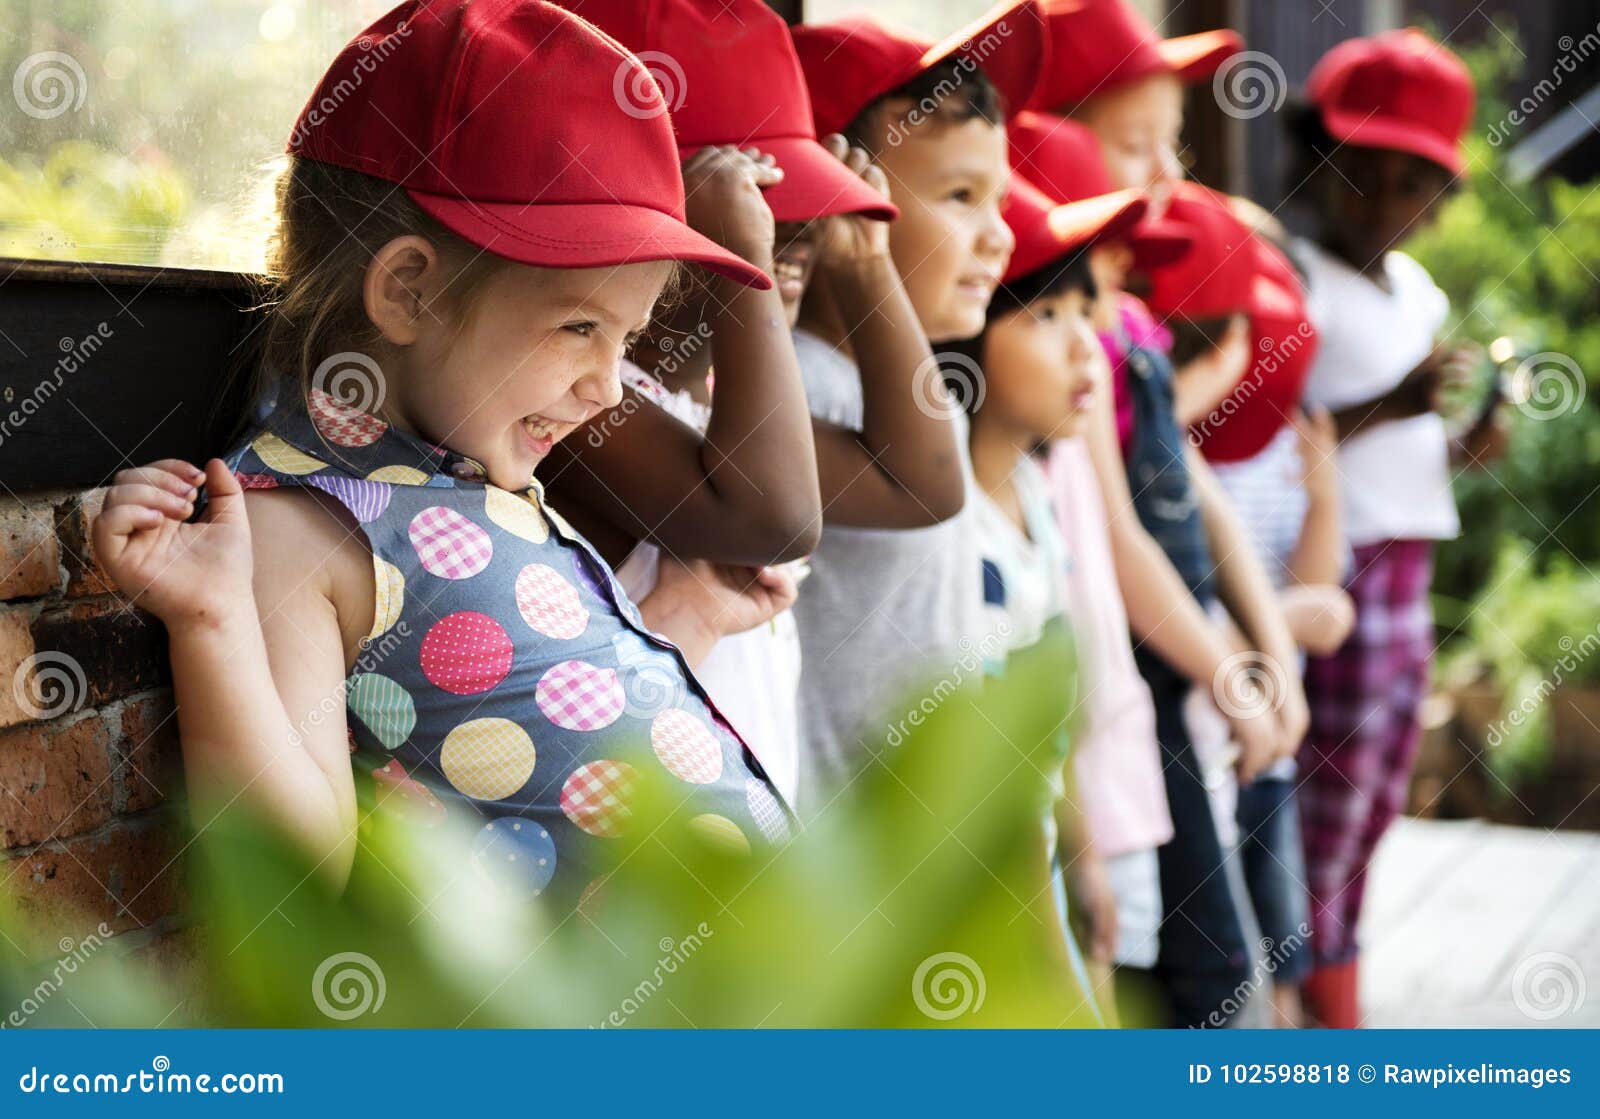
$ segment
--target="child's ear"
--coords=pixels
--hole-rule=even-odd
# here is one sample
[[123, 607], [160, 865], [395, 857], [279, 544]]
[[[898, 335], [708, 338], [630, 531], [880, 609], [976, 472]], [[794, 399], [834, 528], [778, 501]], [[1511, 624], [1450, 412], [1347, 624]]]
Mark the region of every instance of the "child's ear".
[[363, 282], [363, 303], [369, 320], [386, 340], [398, 346], [414, 343], [427, 318], [433, 316], [430, 304], [441, 268], [437, 248], [422, 236], [408, 235], [393, 239], [375, 252], [367, 267]]

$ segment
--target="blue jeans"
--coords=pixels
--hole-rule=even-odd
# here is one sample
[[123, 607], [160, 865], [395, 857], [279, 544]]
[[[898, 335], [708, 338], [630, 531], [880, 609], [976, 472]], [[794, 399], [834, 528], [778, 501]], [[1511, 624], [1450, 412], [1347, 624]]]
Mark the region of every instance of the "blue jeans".
[[1310, 969], [1309, 904], [1294, 777], [1263, 777], [1240, 788], [1237, 815], [1241, 836], [1239, 853], [1253, 906], [1264, 938], [1263, 953], [1275, 984], [1299, 984]]

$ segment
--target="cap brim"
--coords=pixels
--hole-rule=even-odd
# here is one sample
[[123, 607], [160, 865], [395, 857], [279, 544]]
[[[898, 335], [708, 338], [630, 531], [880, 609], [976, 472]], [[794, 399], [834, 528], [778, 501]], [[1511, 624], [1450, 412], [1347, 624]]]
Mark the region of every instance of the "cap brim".
[[757, 267], [716, 244], [671, 215], [643, 206], [615, 203], [486, 203], [407, 188], [408, 195], [425, 211], [454, 232], [486, 250], [516, 262], [547, 267], [603, 267], [658, 260], [679, 260], [700, 264], [715, 273], [756, 289], [771, 289], [773, 280]]
[[1237, 32], [1227, 29], [1219, 29], [1162, 40], [1156, 47], [1163, 61], [1185, 83], [1196, 82], [1211, 77], [1227, 58], [1243, 49], [1243, 39]]
[[[839, 214], [858, 214], [875, 220], [892, 221], [900, 212], [886, 197], [873, 188], [812, 138], [792, 137], [753, 137], [739, 142], [740, 147], [753, 147], [772, 156], [785, 174], [781, 181], [763, 190], [763, 196], [777, 222], [803, 222]], [[680, 149], [680, 154], [686, 158], [703, 145]]]
[[1147, 218], [1133, 229], [1127, 239], [1134, 256], [1135, 268], [1142, 270], [1161, 268], [1182, 259], [1193, 247], [1194, 237], [1181, 224], [1161, 218]]
[[1002, 5], [943, 39], [923, 53], [917, 72], [923, 72], [946, 59], [960, 55], [969, 55], [1005, 99], [1007, 115], [1027, 109], [1044, 74], [1046, 41], [1043, 17], [1032, 0]]
[[1064, 253], [1085, 245], [1124, 234], [1134, 229], [1146, 213], [1148, 202], [1138, 189], [1129, 189], [1057, 205], [1051, 208], [1047, 223], [1052, 234], [1060, 243]]
[[1379, 116], [1324, 109], [1321, 114], [1324, 126], [1334, 139], [1354, 146], [1406, 152], [1434, 162], [1454, 175], [1464, 175], [1467, 169], [1465, 156], [1458, 145], [1412, 123]]

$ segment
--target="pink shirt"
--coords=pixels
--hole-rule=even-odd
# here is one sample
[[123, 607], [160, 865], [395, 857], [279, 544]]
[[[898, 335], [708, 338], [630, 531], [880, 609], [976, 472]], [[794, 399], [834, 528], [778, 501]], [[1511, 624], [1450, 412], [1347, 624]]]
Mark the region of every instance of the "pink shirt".
[[1132, 399], [1127, 390], [1127, 353], [1130, 346], [1155, 349], [1169, 354], [1173, 343], [1171, 331], [1156, 320], [1143, 302], [1134, 295], [1119, 292], [1118, 311], [1120, 329], [1113, 333], [1102, 333], [1098, 336], [1111, 364], [1111, 379], [1119, 443], [1125, 453], [1131, 440], [1134, 421]]
[[1067, 593], [1067, 612], [1079, 649], [1083, 673], [1081, 725], [1071, 752], [1091, 838], [1099, 855], [1112, 856], [1162, 845], [1174, 835], [1166, 798], [1152, 697], [1134, 662], [1128, 624], [1112, 561], [1104, 503], [1088, 452], [1080, 437], [1052, 443], [1048, 461], [1048, 474], [1057, 517], [1071, 557]]

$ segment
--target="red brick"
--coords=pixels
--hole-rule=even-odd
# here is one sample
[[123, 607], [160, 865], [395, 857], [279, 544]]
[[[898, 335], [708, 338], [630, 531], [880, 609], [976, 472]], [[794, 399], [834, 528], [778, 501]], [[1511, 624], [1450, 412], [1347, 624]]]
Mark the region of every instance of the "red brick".
[[68, 659], [80, 668], [85, 690], [83, 706], [95, 706], [170, 683], [165, 629], [157, 619], [112, 597], [77, 600], [41, 610], [31, 626], [34, 649]]
[[[22, 665], [34, 652], [31, 624], [32, 613], [24, 608], [0, 609], [0, 728], [31, 720], [35, 716], [18, 702], [16, 681]], [[22, 695], [26, 699], [28, 683], [25, 679], [22, 683]]]
[[48, 594], [58, 589], [61, 581], [60, 559], [55, 530], [53, 510], [47, 505], [17, 500], [0, 499], [0, 601]]
[[114, 581], [99, 563], [93, 552], [91, 528], [93, 520], [101, 511], [106, 493], [104, 487], [75, 495], [56, 507], [56, 521], [63, 563], [67, 573], [66, 595], [73, 598], [112, 593], [117, 589]]
[[182, 900], [182, 862], [172, 861], [181, 847], [164, 818], [143, 817], [117, 823], [99, 833], [41, 847], [0, 865], [0, 880], [11, 895], [23, 951], [32, 957], [56, 951], [61, 936], [79, 939], [97, 929], [102, 922], [114, 932], [143, 926], [180, 911]]
[[117, 806], [119, 813], [152, 807], [174, 797], [181, 780], [181, 754], [178, 736], [178, 724], [170, 693], [129, 701], [120, 713], [120, 734], [112, 743], [115, 778], [118, 793]]
[[114, 787], [111, 780], [106, 727], [102, 717], [92, 713], [67, 725], [45, 723], [13, 728], [0, 733], [0, 844], [6, 847], [24, 846], [80, 834], [104, 823], [112, 816]]

